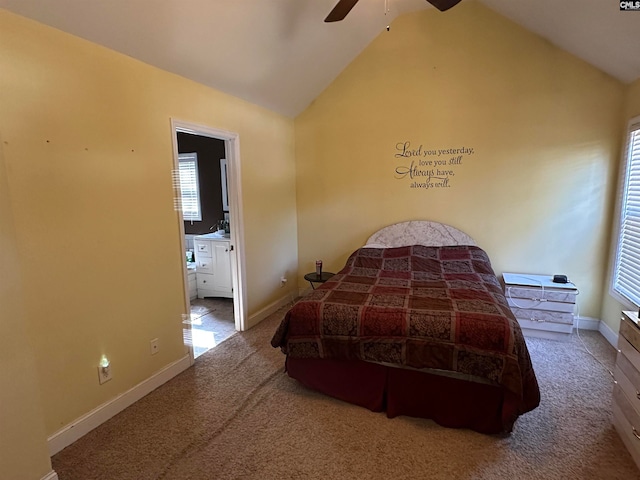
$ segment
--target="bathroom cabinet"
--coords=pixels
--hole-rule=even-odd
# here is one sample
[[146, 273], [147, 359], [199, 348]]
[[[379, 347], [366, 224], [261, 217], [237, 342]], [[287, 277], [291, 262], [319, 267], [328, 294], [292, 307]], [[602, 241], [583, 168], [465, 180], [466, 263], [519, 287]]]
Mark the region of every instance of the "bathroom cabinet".
[[225, 297], [230, 298], [233, 296], [231, 272], [231, 265], [230, 240], [222, 236], [217, 236], [213, 234], [207, 234], [194, 237], [194, 245], [196, 264], [197, 297], [201, 299], [207, 297]]

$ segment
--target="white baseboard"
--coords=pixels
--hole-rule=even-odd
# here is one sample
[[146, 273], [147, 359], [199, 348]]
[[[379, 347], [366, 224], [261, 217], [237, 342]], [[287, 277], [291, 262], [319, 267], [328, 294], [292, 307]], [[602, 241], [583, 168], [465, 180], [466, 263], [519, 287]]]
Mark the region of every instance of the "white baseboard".
[[600, 322], [598, 330], [613, 347], [617, 349], [618, 341], [618, 334], [610, 327], [604, 322]]
[[598, 319], [589, 317], [585, 317], [579, 316], [581, 317], [576, 317], [574, 324], [574, 331], [576, 327], [582, 330], [599, 330], [599, 326], [602, 322]]
[[53, 470], [43, 477], [42, 478], [41, 480], [59, 480], [57, 474], [54, 470]]
[[250, 316], [247, 320], [247, 329], [248, 329], [256, 325], [267, 317], [275, 312], [280, 308], [287, 304], [292, 302], [292, 296], [290, 292], [281, 298], [273, 302], [257, 312]]
[[[191, 365], [189, 355], [185, 356], [170, 364], [130, 389], [96, 408], [72, 422], [50, 436], [48, 440], [50, 455], [54, 455], [106, 421], [185, 370]], [[58, 479], [57, 475], [51, 479]], [[45, 480], [50, 480], [48, 476]]]
[[580, 330], [596, 330], [615, 348], [617, 348], [618, 340], [618, 334], [610, 327], [604, 322], [598, 319], [591, 318], [587, 317], [579, 317], [579, 321], [575, 324], [579, 326]]

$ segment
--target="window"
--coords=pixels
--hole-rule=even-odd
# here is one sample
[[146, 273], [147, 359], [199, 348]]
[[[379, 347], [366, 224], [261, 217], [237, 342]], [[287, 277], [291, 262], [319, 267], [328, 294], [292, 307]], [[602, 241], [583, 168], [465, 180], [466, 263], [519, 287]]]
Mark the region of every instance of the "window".
[[636, 305], [640, 305], [640, 117], [636, 117], [630, 121], [624, 157], [622, 184], [622, 196], [620, 200], [620, 210], [618, 242], [613, 277], [613, 290]]
[[179, 179], [181, 195], [183, 216], [185, 221], [202, 221], [199, 186], [198, 176], [197, 153], [186, 153], [184, 154], [179, 154]]

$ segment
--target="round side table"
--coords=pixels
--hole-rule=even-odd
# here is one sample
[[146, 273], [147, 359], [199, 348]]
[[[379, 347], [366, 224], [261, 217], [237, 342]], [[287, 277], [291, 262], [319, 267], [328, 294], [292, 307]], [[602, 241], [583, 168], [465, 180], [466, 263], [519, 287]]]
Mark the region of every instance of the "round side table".
[[314, 283], [323, 283], [336, 274], [330, 272], [326, 272], [322, 271], [321, 275], [317, 275], [315, 271], [304, 275], [304, 279], [308, 281], [313, 289], [315, 289]]

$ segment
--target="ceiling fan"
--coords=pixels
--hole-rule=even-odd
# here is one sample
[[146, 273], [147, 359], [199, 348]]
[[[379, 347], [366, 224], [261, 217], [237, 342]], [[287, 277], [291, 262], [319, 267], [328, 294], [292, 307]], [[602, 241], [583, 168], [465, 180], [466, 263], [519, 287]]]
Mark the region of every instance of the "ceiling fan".
[[[338, 2], [329, 14], [324, 21], [327, 22], [334, 22], [343, 20], [359, 0], [339, 0]], [[445, 11], [459, 3], [462, 0], [426, 0], [441, 11]]]

